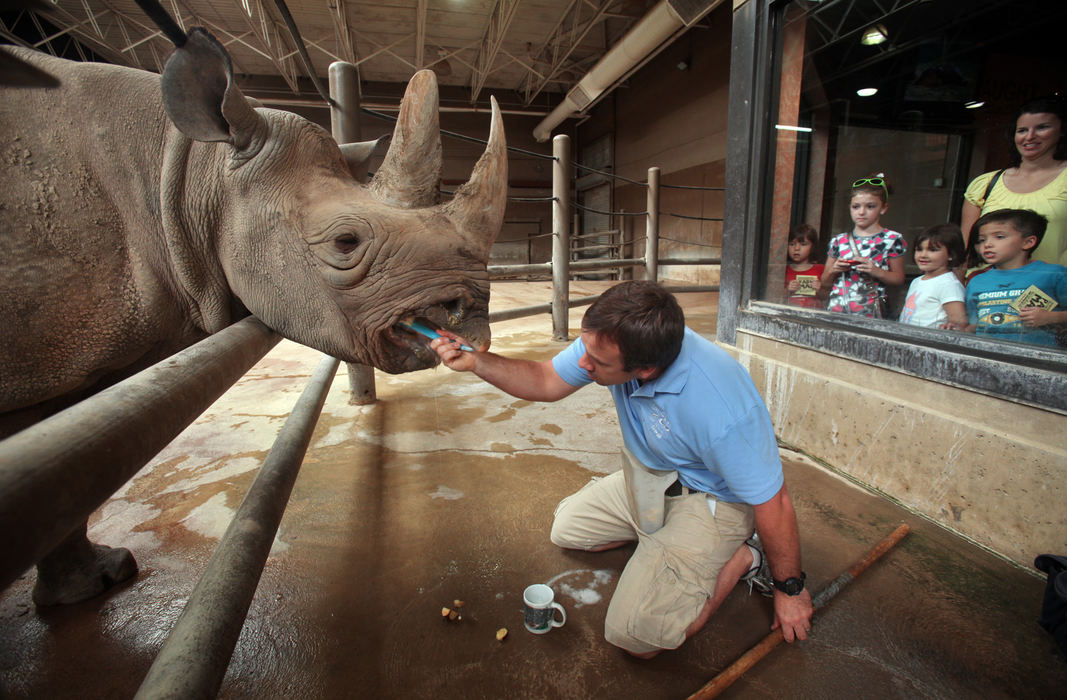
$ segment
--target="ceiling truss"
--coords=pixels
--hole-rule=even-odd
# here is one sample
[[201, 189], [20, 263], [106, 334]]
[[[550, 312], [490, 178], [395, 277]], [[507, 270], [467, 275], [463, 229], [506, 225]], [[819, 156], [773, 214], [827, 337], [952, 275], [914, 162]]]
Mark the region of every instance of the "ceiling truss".
[[[643, 12], [646, 4], [632, 0], [541, 0], [535, 5], [517, 0], [496, 0], [480, 9], [459, 8], [440, 0], [416, 0], [415, 5], [371, 4], [361, 0], [286, 0], [319, 75], [325, 77], [330, 61], [345, 61], [356, 65], [362, 82], [403, 83], [419, 68], [433, 68], [442, 84], [467, 88], [471, 105], [476, 105], [488, 88], [519, 95], [512, 100], [529, 105], [543, 92], [565, 92]], [[0, 38], [77, 60], [101, 60], [160, 73], [172, 45], [132, 0], [50, 0], [47, 10], [10, 11], [0, 15]], [[296, 97], [309, 97], [303, 61], [274, 3], [261, 0], [160, 0], [182, 29], [205, 26], [230, 52], [239, 81], [255, 76], [273, 77]]]

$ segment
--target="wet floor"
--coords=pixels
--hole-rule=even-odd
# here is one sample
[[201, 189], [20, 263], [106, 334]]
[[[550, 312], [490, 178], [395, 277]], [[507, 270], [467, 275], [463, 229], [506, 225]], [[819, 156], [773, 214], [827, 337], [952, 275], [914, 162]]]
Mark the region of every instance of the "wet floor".
[[[219, 697], [227, 698], [687, 698], [768, 633], [771, 602], [738, 586], [708, 625], [682, 648], [649, 661], [635, 661], [603, 642], [602, 627], [608, 601], [631, 549], [596, 554], [562, 551], [547, 541], [554, 504], [592, 477], [618, 468], [618, 426], [607, 391], [594, 385], [550, 406], [514, 399], [468, 376], [440, 369], [393, 377], [378, 372], [378, 404], [366, 407], [349, 406], [343, 367], [332, 387]], [[784, 449], [786, 475], [800, 518], [804, 563], [812, 590], [820, 590], [902, 522], [913, 527], [909, 537], [841, 592], [818, 616], [811, 640], [781, 646], [739, 679], [722, 697], [855, 698], [1065, 697], [1067, 669], [1037, 621], [1044, 581], [818, 466], [804, 456]], [[36, 610], [30, 600], [31, 570], [0, 596], [0, 696], [14, 698], [132, 698], [288, 413], [322, 356], [284, 341], [94, 516], [89, 533], [95, 541], [132, 548], [142, 568], [137, 578], [102, 597], [67, 608]], [[549, 316], [494, 324], [494, 350], [537, 359], [554, 355]], [[521, 590], [534, 582], [549, 583], [568, 612], [567, 624], [541, 637], [523, 630]], [[494, 284], [494, 308], [549, 301], [549, 283]], [[714, 294], [684, 295], [689, 324], [708, 335], [714, 330]], [[572, 294], [596, 293], [596, 283], [572, 283]], [[442, 618], [442, 607], [457, 608], [463, 619]]]

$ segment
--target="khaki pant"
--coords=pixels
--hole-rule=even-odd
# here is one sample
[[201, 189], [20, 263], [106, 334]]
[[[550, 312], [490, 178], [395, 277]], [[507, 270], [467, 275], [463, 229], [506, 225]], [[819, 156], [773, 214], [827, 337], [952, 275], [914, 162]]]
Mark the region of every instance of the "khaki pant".
[[713, 516], [705, 494], [698, 493], [666, 498], [664, 526], [650, 535], [639, 530], [629, 504], [623, 473], [619, 471], [602, 478], [596, 478], [557, 505], [551, 533], [552, 542], [564, 548], [590, 550], [611, 542], [637, 540], [636, 549], [623, 571], [609, 605], [605, 626], [605, 637], [611, 643], [636, 654], [676, 648], [684, 642], [686, 629], [695, 621], [706, 602], [713, 594], [718, 573], [754, 529], [754, 513], [751, 505], [718, 502]]

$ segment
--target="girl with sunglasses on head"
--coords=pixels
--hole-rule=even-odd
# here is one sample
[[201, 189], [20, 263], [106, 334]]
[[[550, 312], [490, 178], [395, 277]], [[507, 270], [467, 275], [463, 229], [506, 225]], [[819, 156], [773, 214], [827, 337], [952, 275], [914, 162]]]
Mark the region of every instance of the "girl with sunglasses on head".
[[888, 209], [888, 188], [883, 173], [874, 176], [853, 181], [850, 191], [850, 216], [853, 223], [853, 230], [834, 236], [829, 245], [827, 260], [821, 283], [831, 288], [827, 310], [882, 319], [885, 309], [886, 286], [899, 286], [905, 281], [905, 260], [906, 243], [901, 233], [884, 228], [879, 219]]

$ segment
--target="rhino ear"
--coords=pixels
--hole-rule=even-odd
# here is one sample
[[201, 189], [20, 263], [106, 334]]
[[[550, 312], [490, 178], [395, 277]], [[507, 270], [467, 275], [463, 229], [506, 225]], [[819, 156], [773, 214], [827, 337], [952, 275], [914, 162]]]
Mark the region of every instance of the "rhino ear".
[[490, 249], [501, 227], [507, 202], [508, 181], [507, 168], [507, 150], [501, 113], [495, 98], [491, 97], [492, 115], [489, 139], [485, 150], [475, 167], [469, 180], [456, 193], [453, 199], [443, 208], [446, 214], [481, 254], [483, 259], [488, 261]]
[[442, 158], [438, 111], [438, 91], [435, 73], [429, 70], [423, 70], [416, 73], [409, 82], [403, 98], [389, 149], [371, 184], [372, 189], [380, 199], [392, 205], [407, 208], [427, 207], [439, 202], [439, 187]]
[[339, 146], [343, 156], [346, 161], [351, 172], [358, 181], [365, 182], [367, 178], [367, 164], [376, 151], [378, 146], [389, 139], [389, 135], [385, 135], [375, 140], [342, 144]]
[[211, 142], [224, 141], [242, 150], [248, 146], [261, 126], [262, 120], [234, 83], [232, 65], [229, 55], [218, 41], [202, 28], [196, 27], [189, 32], [186, 44], [174, 51], [168, 59], [161, 77], [161, 87], [165, 110], [173, 123], [181, 132], [193, 140]]

